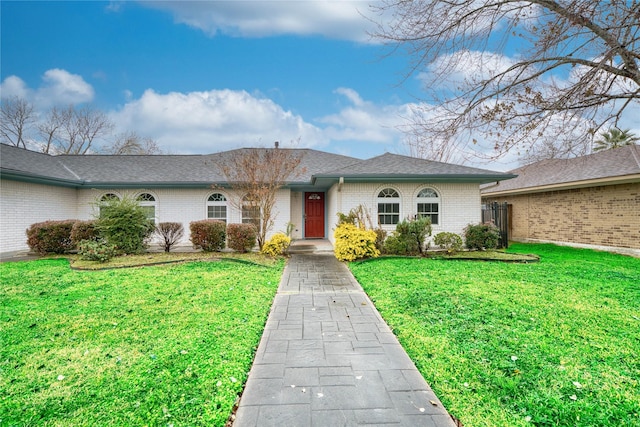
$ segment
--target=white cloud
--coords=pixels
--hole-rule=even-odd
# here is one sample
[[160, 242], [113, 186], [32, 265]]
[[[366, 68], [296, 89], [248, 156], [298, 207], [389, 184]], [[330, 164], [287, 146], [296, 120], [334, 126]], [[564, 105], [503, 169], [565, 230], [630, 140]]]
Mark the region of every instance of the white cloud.
[[317, 121], [328, 126], [323, 131], [328, 138], [335, 141], [351, 141], [384, 144], [391, 146], [397, 146], [403, 136], [397, 127], [404, 124], [409, 112], [408, 104], [398, 105], [379, 105], [363, 100], [355, 90], [348, 88], [339, 88], [334, 91], [348, 100], [350, 104], [342, 109], [337, 113], [322, 117]]
[[319, 35], [334, 39], [344, 39], [365, 42], [370, 40], [366, 30], [372, 29], [372, 23], [362, 16], [369, 12], [369, 1], [285, 1], [257, 0], [255, 1], [215, 1], [165, 2], [142, 2], [143, 5], [171, 12], [177, 22], [199, 29], [212, 36], [222, 33], [233, 36], [252, 37], [262, 37], [286, 34], [305, 35]]
[[370, 150], [375, 146], [397, 152], [403, 136], [397, 128], [408, 114], [408, 105], [378, 105], [365, 100], [353, 89], [339, 88], [334, 92], [348, 103], [336, 113], [324, 116], [311, 123], [302, 117], [284, 109], [270, 99], [250, 94], [246, 91], [218, 90], [184, 93], [175, 92], [160, 94], [149, 88], [140, 98], [130, 100], [120, 110], [110, 113], [119, 131], [132, 131], [155, 139], [162, 148], [172, 153], [210, 153], [245, 146], [271, 146], [274, 141], [280, 141], [283, 147], [293, 146], [304, 148], [329, 149], [346, 154], [367, 156], [379, 154], [379, 149]]
[[457, 88], [476, 84], [481, 81], [489, 79], [500, 73], [504, 72], [518, 62], [514, 59], [499, 53], [463, 50], [440, 56], [433, 63], [429, 64], [427, 71], [418, 74], [418, 79], [432, 88], [445, 88], [451, 90]]
[[184, 93], [173, 92], [165, 94], [161, 94], [149, 89], [140, 98], [128, 102], [122, 109], [111, 114], [119, 130], [134, 130], [141, 134], [155, 139], [162, 148], [174, 153], [210, 153], [245, 146], [271, 146], [274, 141], [281, 141], [282, 146], [291, 146], [292, 140], [299, 147], [322, 146], [328, 142], [320, 129], [306, 122], [303, 118], [285, 110], [271, 100], [251, 95], [245, 91], [219, 90]]
[[28, 99], [30, 92], [25, 82], [20, 78], [16, 76], [12, 75], [5, 78], [5, 79], [0, 85], [0, 95], [4, 98], [9, 98], [16, 97]]
[[43, 74], [42, 78], [43, 84], [39, 87], [35, 89], [30, 89], [22, 79], [16, 76], [10, 76], [5, 79], [0, 86], [2, 97], [17, 96], [24, 98], [31, 102], [39, 109], [45, 109], [53, 105], [61, 105], [78, 104], [92, 101], [94, 97], [94, 88], [80, 76], [61, 69], [50, 69]]
[[94, 90], [92, 86], [86, 82], [80, 75], [72, 74], [65, 70], [59, 69], [52, 69], [45, 72], [42, 79], [44, 84], [36, 91], [36, 103], [41, 105], [46, 103], [53, 105], [78, 104], [92, 101], [94, 97]]

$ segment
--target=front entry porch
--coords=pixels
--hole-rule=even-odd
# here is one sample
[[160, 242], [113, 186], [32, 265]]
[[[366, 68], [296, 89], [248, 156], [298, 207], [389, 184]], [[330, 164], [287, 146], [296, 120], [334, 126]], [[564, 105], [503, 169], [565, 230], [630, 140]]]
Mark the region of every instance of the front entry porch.
[[333, 253], [333, 247], [330, 241], [326, 239], [298, 239], [293, 241], [292, 241], [288, 251], [290, 255], [291, 254], [328, 253]]

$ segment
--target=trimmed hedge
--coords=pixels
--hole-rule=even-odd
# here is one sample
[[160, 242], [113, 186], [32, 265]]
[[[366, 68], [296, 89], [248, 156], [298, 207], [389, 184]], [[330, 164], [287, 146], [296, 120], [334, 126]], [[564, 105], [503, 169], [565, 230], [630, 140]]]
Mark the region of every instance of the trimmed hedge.
[[384, 252], [388, 254], [397, 255], [416, 255], [423, 254], [425, 250], [425, 239], [432, 234], [431, 221], [427, 218], [418, 218], [420, 219], [404, 220], [397, 224], [395, 232], [387, 238], [384, 244]]
[[78, 253], [83, 260], [94, 261], [104, 263], [108, 261], [116, 255], [116, 248], [102, 240], [83, 240], [78, 243]]
[[229, 224], [227, 227], [227, 246], [232, 250], [243, 253], [251, 251], [255, 247], [257, 238], [257, 227], [253, 224]]
[[483, 224], [479, 224], [475, 225], [469, 224], [464, 230], [466, 248], [480, 250], [493, 249], [497, 248], [500, 237], [499, 229], [494, 225], [490, 223]]
[[190, 231], [191, 235], [190, 239], [195, 249], [201, 249], [205, 252], [221, 251], [224, 247], [226, 236], [226, 225], [224, 222], [216, 220], [202, 220], [198, 221], [190, 222]]
[[434, 236], [434, 244], [444, 249], [448, 252], [457, 252], [461, 250], [463, 246], [462, 238], [457, 234], [449, 232], [440, 232]]
[[70, 236], [72, 242], [74, 247], [78, 247], [79, 243], [85, 240], [97, 241], [100, 238], [99, 233], [96, 227], [96, 220], [90, 220], [85, 221], [81, 220], [77, 220], [73, 225]]
[[75, 220], [63, 220], [61, 221], [48, 221], [32, 224], [26, 231], [27, 239], [27, 243], [31, 250], [37, 253], [42, 254], [50, 253], [61, 254], [65, 253], [73, 249], [74, 245], [71, 238], [71, 233]]

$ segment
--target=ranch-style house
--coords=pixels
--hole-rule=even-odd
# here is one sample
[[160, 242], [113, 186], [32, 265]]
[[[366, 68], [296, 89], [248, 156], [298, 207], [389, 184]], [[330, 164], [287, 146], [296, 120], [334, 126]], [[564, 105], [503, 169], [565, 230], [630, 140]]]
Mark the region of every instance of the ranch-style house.
[[[219, 168], [231, 155], [238, 155], [238, 150], [202, 155], [51, 155], [0, 144], [0, 252], [3, 256], [28, 251], [25, 231], [31, 224], [48, 220], [91, 219], [96, 215], [96, 202], [106, 197], [121, 197], [127, 194], [137, 199], [155, 222], [181, 222], [186, 233], [180, 245], [189, 246], [189, 222], [208, 218], [233, 223], [250, 222], [251, 209], [236, 209], [229, 201], [233, 195]], [[434, 234], [443, 231], [461, 233], [467, 225], [481, 221], [481, 202], [480, 185], [512, 178], [511, 174], [420, 159], [388, 153], [366, 160], [310, 149], [292, 149], [301, 159], [299, 166], [301, 173], [278, 190], [274, 224], [268, 235], [285, 230], [292, 223], [292, 239], [332, 239], [338, 213], [346, 213], [362, 204], [369, 212], [373, 220], [389, 231], [394, 230], [397, 223], [406, 217], [427, 216], [432, 220]]]

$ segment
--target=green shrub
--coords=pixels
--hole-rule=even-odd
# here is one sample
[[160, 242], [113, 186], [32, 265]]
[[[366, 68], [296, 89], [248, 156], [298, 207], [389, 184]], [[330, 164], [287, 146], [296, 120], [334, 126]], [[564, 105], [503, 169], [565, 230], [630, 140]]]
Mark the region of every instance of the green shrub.
[[216, 220], [202, 220], [200, 221], [195, 221], [190, 223], [191, 241], [195, 249], [201, 249], [205, 252], [221, 251], [224, 247], [226, 236], [226, 225], [224, 222]]
[[425, 241], [427, 237], [431, 235], [431, 224], [430, 219], [426, 218], [419, 218], [421, 219], [405, 220], [397, 224], [395, 232], [385, 240], [384, 251], [389, 254], [398, 255], [415, 255], [422, 254], [425, 249]]
[[106, 242], [113, 246], [117, 253], [132, 254], [142, 253], [146, 248], [146, 241], [151, 235], [155, 228], [153, 221], [148, 219], [145, 210], [141, 207], [137, 201], [129, 197], [124, 197], [121, 199], [112, 199], [99, 202], [99, 217], [95, 223], [95, 227]]
[[458, 234], [447, 232], [442, 232], [434, 235], [434, 244], [438, 246], [443, 249], [447, 250], [447, 252], [457, 252], [461, 250], [463, 246], [462, 238]]
[[90, 220], [84, 221], [80, 220], [75, 222], [72, 228], [70, 236], [73, 246], [77, 247], [80, 242], [84, 240], [92, 240], [96, 241], [100, 238], [99, 233], [95, 226], [96, 220]]
[[464, 230], [466, 248], [473, 249], [483, 250], [488, 249], [493, 249], [497, 248], [500, 237], [499, 229], [494, 225], [490, 223], [483, 224], [479, 224], [475, 225], [469, 224]]
[[241, 224], [229, 224], [227, 227], [227, 246], [231, 249], [238, 252], [245, 253], [250, 251], [255, 247], [257, 238], [257, 227], [253, 224]]
[[170, 252], [171, 247], [180, 241], [184, 234], [184, 229], [182, 223], [174, 222], [162, 222], [157, 225], [155, 231], [161, 238], [160, 246], [164, 249], [165, 252]]
[[275, 233], [263, 246], [261, 252], [266, 255], [274, 257], [279, 256], [285, 254], [291, 242], [291, 238], [283, 233]]
[[384, 241], [383, 252], [386, 254], [404, 256], [416, 256], [420, 253], [417, 242], [413, 238], [409, 238], [409, 236], [396, 233], [398, 232], [394, 232]]
[[339, 224], [334, 233], [335, 242], [334, 251], [336, 258], [341, 261], [353, 261], [360, 258], [377, 257], [380, 253], [376, 246], [376, 232], [372, 230], [366, 230], [346, 222]]
[[83, 240], [78, 243], [78, 253], [83, 260], [94, 261], [104, 263], [108, 261], [116, 255], [116, 251], [115, 247], [107, 243], [103, 240]]
[[71, 233], [75, 220], [63, 220], [61, 221], [48, 221], [32, 224], [26, 231], [27, 239], [27, 243], [31, 250], [40, 254], [52, 253], [61, 254], [72, 250], [74, 246], [71, 239]]
[[372, 230], [376, 233], [376, 242], [375, 244], [377, 249], [381, 252], [384, 250], [384, 245], [387, 238], [387, 231], [379, 227]]

